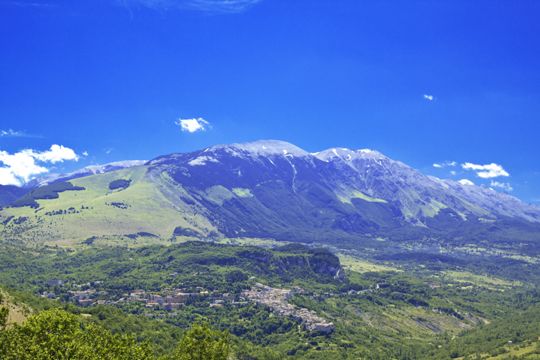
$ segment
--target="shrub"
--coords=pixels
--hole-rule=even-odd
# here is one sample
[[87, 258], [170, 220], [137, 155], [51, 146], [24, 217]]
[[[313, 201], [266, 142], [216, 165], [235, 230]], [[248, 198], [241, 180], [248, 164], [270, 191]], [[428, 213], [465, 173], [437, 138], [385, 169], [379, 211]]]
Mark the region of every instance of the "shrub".
[[109, 183], [109, 189], [112, 190], [123, 190], [129, 187], [131, 183], [131, 180], [122, 179], [118, 179]]

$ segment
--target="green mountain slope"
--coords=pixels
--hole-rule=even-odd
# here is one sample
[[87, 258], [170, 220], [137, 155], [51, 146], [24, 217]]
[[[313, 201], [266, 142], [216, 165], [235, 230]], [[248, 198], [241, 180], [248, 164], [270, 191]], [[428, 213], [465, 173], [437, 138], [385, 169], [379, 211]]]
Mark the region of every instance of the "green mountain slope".
[[[27, 206], [6, 208], [1, 212], [4, 223], [2, 233], [6, 239], [15, 239], [19, 241], [64, 244], [73, 244], [105, 238], [109, 241], [121, 240], [126, 241], [126, 234], [140, 242], [147, 241], [158, 242], [162, 239], [171, 238], [175, 228], [196, 229], [201, 233], [213, 231], [213, 227], [204, 216], [194, 213], [191, 208], [181, 201], [175, 201], [163, 195], [169, 188], [165, 179], [148, 177], [146, 167], [137, 167], [73, 180], [69, 183], [84, 190], [72, 190], [60, 192], [57, 199], [35, 199], [38, 208], [32, 208]], [[118, 179], [131, 180], [128, 187], [111, 190], [109, 185]], [[32, 192], [26, 196], [32, 197]]]

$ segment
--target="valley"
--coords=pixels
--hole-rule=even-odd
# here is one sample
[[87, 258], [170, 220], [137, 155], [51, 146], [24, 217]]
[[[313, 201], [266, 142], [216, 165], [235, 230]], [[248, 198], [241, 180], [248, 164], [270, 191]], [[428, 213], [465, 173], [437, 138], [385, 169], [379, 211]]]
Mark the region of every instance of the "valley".
[[285, 142], [265, 141], [212, 147], [193, 153], [168, 155], [146, 162], [90, 174], [86, 171], [55, 177], [49, 182], [30, 188], [14, 199], [7, 196], [0, 214], [0, 285], [18, 305], [10, 305], [10, 324], [57, 308], [116, 334], [131, 334], [138, 343], [148, 343], [155, 358], [172, 356], [178, 341], [197, 323], [230, 334], [231, 356], [236, 359], [361, 359], [538, 358], [540, 329], [540, 210], [511, 197], [485, 188], [428, 177], [375, 151], [336, 149], [311, 154]]
[[[444, 357], [445, 346], [460, 341], [462, 332], [485, 327], [511, 316], [532, 311], [538, 307], [538, 291], [535, 286], [490, 275], [475, 275], [455, 265], [444, 271], [426, 264], [407, 265], [375, 262], [367, 259], [357, 259], [360, 265], [354, 266], [354, 257], [347, 257], [349, 266], [342, 268], [338, 259], [329, 252], [298, 245], [290, 245], [269, 249], [251, 246], [225, 245], [201, 242], [187, 242], [177, 245], [130, 248], [108, 247], [74, 251], [50, 248], [46, 251], [6, 249], [0, 253], [2, 262], [0, 282], [17, 293], [21, 292], [33, 308], [63, 307], [76, 313], [87, 314], [113, 331], [143, 332], [138, 337], [152, 341], [163, 331], [186, 329], [192, 322], [203, 318], [216, 328], [229, 331], [236, 340], [234, 350], [239, 358], [374, 358], [402, 357], [421, 358]], [[112, 309], [155, 323], [156, 333], [150, 334], [117, 322], [107, 325], [107, 315]], [[507, 342], [533, 341], [537, 328], [535, 323], [515, 340], [510, 333], [501, 346], [508, 346]], [[159, 342], [163, 354], [173, 346]], [[460, 354], [468, 351], [469, 346], [459, 347]], [[262, 290], [270, 293], [256, 296]], [[319, 328], [317, 323], [328, 324]]]

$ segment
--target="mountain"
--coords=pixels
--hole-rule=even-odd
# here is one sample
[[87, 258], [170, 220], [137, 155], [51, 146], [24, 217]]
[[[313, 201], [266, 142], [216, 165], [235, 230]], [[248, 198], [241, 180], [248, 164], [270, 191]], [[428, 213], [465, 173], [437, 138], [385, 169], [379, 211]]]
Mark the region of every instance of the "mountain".
[[70, 180], [96, 174], [101, 174], [113, 171], [131, 167], [143, 165], [147, 161], [143, 160], [130, 160], [126, 161], [122, 161], [109, 163], [102, 165], [91, 165], [67, 174], [49, 174], [32, 180], [20, 187], [12, 185], [0, 185], [0, 207], [11, 205], [15, 201], [34, 189], [51, 184]]
[[527, 251], [538, 251], [540, 242], [540, 209], [526, 204], [511, 196], [486, 188], [428, 176], [398, 161], [393, 160], [376, 151], [336, 148], [314, 153], [307, 152], [294, 145], [281, 141], [269, 140], [242, 144], [220, 145], [189, 153], [177, 153], [159, 157], [150, 161], [112, 171], [89, 171], [57, 179], [26, 194], [23, 200], [2, 211], [3, 226], [0, 230], [3, 238], [30, 241], [80, 243], [103, 239], [137, 239], [150, 242], [191, 238], [266, 238], [357, 247], [361, 245], [390, 243], [429, 246], [449, 245], [463, 247], [470, 245], [490, 250], [519, 246]]
[[29, 190], [12, 185], [0, 185], [0, 207], [2, 207], [8, 205], [28, 192]]
[[[538, 345], [540, 262], [540, 210], [508, 195], [482, 187], [427, 176], [376, 151], [336, 148], [310, 153], [283, 141], [259, 141], [251, 143], [215, 146], [189, 153], [170, 154], [145, 162], [109, 164], [47, 179], [28, 188], [3, 188], [13, 194], [0, 212], [0, 285], [12, 289], [17, 304], [27, 304], [38, 313], [25, 323], [40, 317], [55, 325], [49, 309], [59, 306], [84, 315], [84, 324], [99, 324], [116, 333], [130, 334], [150, 345], [151, 353], [166, 357], [193, 320], [201, 317], [216, 329], [229, 331], [233, 351], [238, 358], [351, 359], [439, 359], [496, 356], [535, 357]], [[0, 345], [14, 333], [11, 328], [0, 330]], [[70, 314], [57, 313], [65, 320]]]
[[101, 174], [117, 170], [143, 165], [148, 161], [144, 160], [127, 160], [125, 161], [121, 161], [108, 163], [101, 165], [91, 165], [70, 173], [62, 174], [50, 174], [35, 179], [27, 183], [24, 187], [32, 189], [38, 187], [48, 185], [55, 182], [67, 181], [73, 179], [97, 174]]

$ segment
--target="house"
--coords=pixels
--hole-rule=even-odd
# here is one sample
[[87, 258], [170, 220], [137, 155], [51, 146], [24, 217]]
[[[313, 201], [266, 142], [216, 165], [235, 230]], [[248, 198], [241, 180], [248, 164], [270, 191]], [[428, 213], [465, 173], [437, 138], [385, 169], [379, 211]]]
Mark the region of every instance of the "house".
[[51, 279], [47, 281], [47, 285], [51, 287], [57, 286], [61, 286], [65, 283], [64, 282], [63, 280], [55, 279]]
[[77, 302], [79, 306], [86, 307], [90, 306], [94, 304], [94, 300], [90, 299], [80, 299], [82, 300], [78, 300]]

